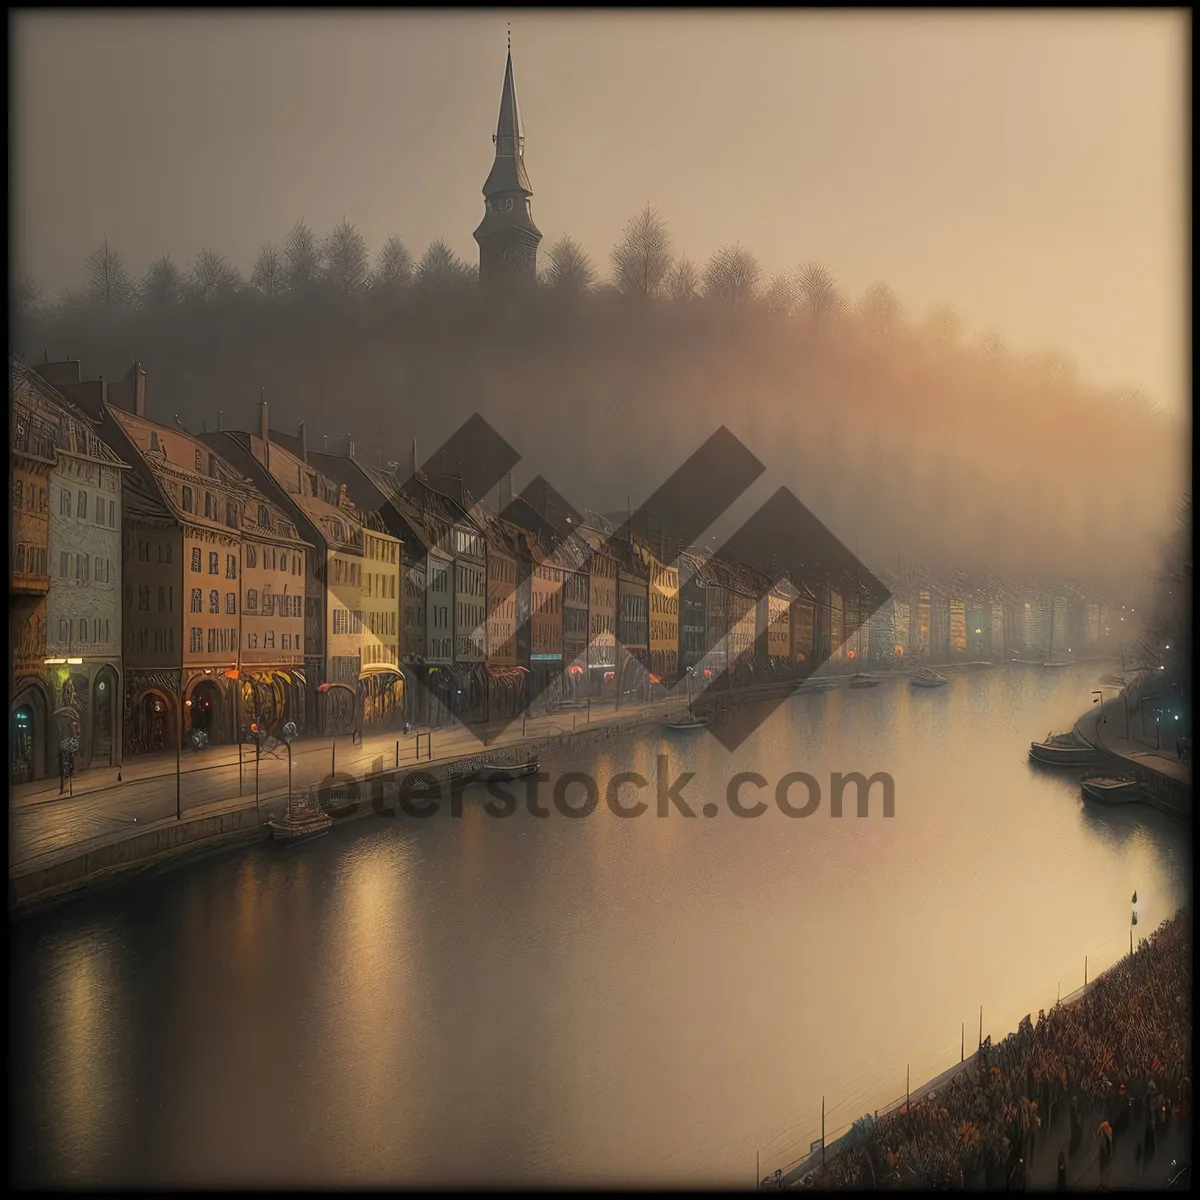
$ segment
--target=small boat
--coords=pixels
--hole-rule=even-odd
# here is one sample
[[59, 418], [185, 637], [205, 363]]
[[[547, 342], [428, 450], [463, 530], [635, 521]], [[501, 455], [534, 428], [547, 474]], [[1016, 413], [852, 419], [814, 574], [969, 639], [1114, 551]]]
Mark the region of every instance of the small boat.
[[878, 677], [861, 673], [857, 673], [850, 678], [849, 685], [852, 688], [865, 688], [878, 686], [882, 680]]
[[670, 731], [680, 732], [691, 731], [707, 728], [709, 724], [708, 720], [691, 714], [686, 714], [679, 718], [663, 722], [663, 728]]
[[910, 683], [914, 686], [930, 688], [944, 686], [948, 683], [947, 679], [928, 667], [922, 667], [910, 677]]
[[1081, 780], [1081, 789], [1084, 799], [1105, 805], [1112, 805], [1136, 803], [1143, 799], [1140, 787], [1134, 779], [1124, 777], [1092, 776]]
[[810, 678], [801, 682], [795, 690], [799, 692], [823, 693], [836, 689], [838, 685], [836, 681], [825, 678]]
[[1047, 765], [1062, 766], [1089, 766], [1096, 762], [1099, 752], [1073, 730], [1067, 734], [1050, 735], [1044, 742], [1033, 742], [1030, 746], [1030, 758]]
[[475, 780], [479, 782], [491, 782], [510, 781], [536, 774], [540, 765], [537, 759], [518, 764], [488, 764], [477, 768], [474, 774]]
[[278, 818], [271, 818], [268, 822], [275, 840], [288, 841], [295, 841], [320, 835], [329, 829], [332, 824], [332, 818], [326, 812], [309, 810], [299, 811], [294, 810]]

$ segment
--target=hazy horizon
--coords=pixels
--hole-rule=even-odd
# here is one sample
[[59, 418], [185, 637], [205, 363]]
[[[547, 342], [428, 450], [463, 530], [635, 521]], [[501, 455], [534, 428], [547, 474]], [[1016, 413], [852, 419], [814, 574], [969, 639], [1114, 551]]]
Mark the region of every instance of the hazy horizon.
[[1043, 14], [620, 13], [531, 14], [485, 13], [138, 14], [22, 13], [13, 20], [13, 262], [52, 292], [82, 282], [84, 257], [106, 238], [137, 275], [164, 252], [184, 268], [204, 245], [221, 250], [247, 274], [263, 241], [279, 238], [301, 217], [320, 234], [345, 217], [361, 229], [373, 253], [394, 233], [417, 255], [437, 237], [472, 264], [503, 74], [506, 19], [513, 22], [513, 55], [542, 250], [569, 231], [607, 277], [608, 252], [628, 217], [648, 200], [664, 214], [677, 249], [702, 264], [719, 246], [740, 241], [771, 272], [811, 259], [827, 263], [851, 297], [884, 279], [916, 320], [939, 302], [957, 306], [971, 335], [995, 328], [1020, 353], [1054, 346], [1074, 360], [1087, 383], [1138, 386], [1173, 413], [1187, 415], [1187, 14], [1182, 12]]

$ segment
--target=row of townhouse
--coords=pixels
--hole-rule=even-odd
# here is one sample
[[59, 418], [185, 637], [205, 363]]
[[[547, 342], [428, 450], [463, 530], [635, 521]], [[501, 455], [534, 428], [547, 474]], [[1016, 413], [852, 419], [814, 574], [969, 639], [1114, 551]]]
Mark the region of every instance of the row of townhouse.
[[741, 563], [571, 509], [540, 480], [496, 515], [467, 493], [462, 481], [431, 473], [371, 467], [354, 453], [310, 452], [302, 424], [294, 436], [271, 428], [265, 399], [256, 430], [191, 433], [146, 417], [146, 375], [136, 363], [118, 384], [82, 379], [77, 360], [24, 367], [10, 356], [13, 502], [10, 604], [12, 779], [56, 773], [64, 744], [88, 767], [205, 738], [214, 743], [237, 741], [253, 723], [272, 732], [291, 722], [302, 736], [359, 728], [503, 719], [591, 696], [612, 696], [621, 704], [690, 676], [699, 688], [726, 687], [790, 675], [959, 658], [1006, 658], [1099, 648], [1115, 620], [1101, 602], [1077, 589], [907, 571], [883, 578], [887, 601], [847, 571], [802, 566], [778, 582]]

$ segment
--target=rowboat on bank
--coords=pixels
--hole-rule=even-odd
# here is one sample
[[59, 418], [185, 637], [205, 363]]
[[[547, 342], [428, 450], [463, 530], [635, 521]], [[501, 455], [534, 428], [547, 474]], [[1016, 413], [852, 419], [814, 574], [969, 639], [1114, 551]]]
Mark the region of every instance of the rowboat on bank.
[[1081, 780], [1081, 791], [1084, 799], [1103, 805], [1116, 805], [1138, 803], [1144, 798], [1136, 780], [1127, 777], [1093, 776]]
[[1047, 740], [1040, 742], [1032, 742], [1030, 746], [1030, 757], [1036, 761], [1047, 765], [1060, 766], [1091, 766], [1097, 761], [1098, 751], [1073, 730], [1068, 733], [1048, 736]]

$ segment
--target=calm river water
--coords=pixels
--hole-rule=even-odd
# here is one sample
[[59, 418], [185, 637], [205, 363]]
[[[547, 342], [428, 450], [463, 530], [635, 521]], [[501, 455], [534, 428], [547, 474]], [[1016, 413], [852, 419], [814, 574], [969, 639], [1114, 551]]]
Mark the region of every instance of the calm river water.
[[[945, 689], [914, 690], [904, 682], [793, 698], [732, 755], [710, 734], [630, 737], [542, 762], [552, 777], [587, 770], [602, 787], [619, 770], [655, 776], [656, 755], [669, 752], [671, 773], [696, 772], [682, 794], [694, 811], [716, 802], [718, 816], [618, 819], [603, 805], [587, 819], [486, 816], [471, 789], [460, 817], [361, 819], [303, 847], [262, 846], [193, 863], [29, 918], [14, 927], [12, 940], [11, 1161], [16, 1183], [330, 1186], [480, 1183], [740, 1183], [798, 1158], [819, 1135], [822, 1094], [830, 1137], [861, 1114], [903, 1096], [907, 1064], [915, 1084], [951, 1065], [984, 1034], [1001, 1035], [1084, 982], [1128, 949], [1131, 891], [1139, 892], [1139, 933], [1149, 932], [1183, 902], [1191, 871], [1188, 831], [1147, 810], [1097, 814], [1081, 805], [1075, 776], [1043, 772], [1027, 762], [1028, 741], [1065, 728], [1089, 705], [1099, 666], [1059, 671], [1014, 668], [955, 675]], [[827, 792], [815, 816], [736, 818], [724, 803], [727, 781], [739, 771], [812, 773]], [[854, 814], [830, 818], [829, 774], [886, 771], [895, 778], [895, 816]]]

